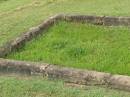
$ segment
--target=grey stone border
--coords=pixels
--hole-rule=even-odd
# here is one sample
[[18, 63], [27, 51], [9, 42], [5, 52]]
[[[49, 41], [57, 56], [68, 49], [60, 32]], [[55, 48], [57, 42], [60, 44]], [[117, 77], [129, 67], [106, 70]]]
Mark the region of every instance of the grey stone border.
[[78, 84], [85, 85], [92, 85], [103, 86], [107, 86], [115, 89], [119, 89], [127, 91], [130, 91], [130, 78], [129, 76], [117, 75], [113, 75], [109, 73], [98, 72], [94, 71], [85, 70], [69, 68], [66, 68], [54, 65], [43, 63], [37, 63], [31, 62], [19, 61], [4, 59], [0, 59], [0, 72], [11, 73], [17, 73], [31, 75], [39, 75], [45, 77], [47, 77], [53, 79], [62, 79], [66, 82]]
[[[36, 63], [20, 61], [10, 60], [4, 59], [0, 59], [0, 72], [5, 72], [9, 73], [10, 72], [26, 74], [33, 75], [38, 75], [47, 76], [50, 78], [61, 78], [65, 80], [66, 81], [74, 83], [89, 85], [106, 85], [115, 88], [130, 91], [130, 78], [129, 76], [117, 75], [113, 75], [109, 73], [105, 73], [93, 71], [84, 70], [68, 68], [59, 67], [54, 65], [47, 64], [41, 63]], [[117, 17], [99, 16], [95, 16], [77, 15], [70, 15], [58, 14], [44, 21], [44, 22], [37, 26], [32, 28], [28, 31], [24, 33], [15, 39], [5, 44], [4, 46], [0, 47], [0, 57], [4, 57], [5, 56], [11, 52], [22, 47], [26, 42], [39, 35], [40, 34], [45, 33], [48, 28], [52, 26], [59, 21], [63, 20], [64, 21], [72, 22], [89, 23], [97, 25], [110, 26], [130, 26], [130, 17]]]
[[10, 53], [12, 51], [21, 47], [26, 43], [24, 42], [31, 40], [32, 38], [37, 36], [43, 32], [43, 31], [46, 32], [45, 30], [46, 30], [50, 27], [57, 22], [62, 20], [70, 22], [74, 22], [87, 23], [91, 23], [96, 25], [111, 26], [130, 26], [130, 17], [117, 17], [101, 16], [95, 16], [79, 15], [71, 15], [59, 14], [54, 16], [53, 16], [46, 20], [44, 22], [37, 26], [32, 28], [28, 31], [24, 33], [15, 39], [5, 44], [4, 46], [0, 47], [0, 57], [3, 57]]

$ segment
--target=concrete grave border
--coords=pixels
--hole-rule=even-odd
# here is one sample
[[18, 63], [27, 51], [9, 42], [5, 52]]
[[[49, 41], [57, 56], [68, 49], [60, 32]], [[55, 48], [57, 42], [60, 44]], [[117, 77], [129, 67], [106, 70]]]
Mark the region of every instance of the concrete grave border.
[[118, 89], [128, 91], [130, 92], [130, 78], [129, 76], [117, 75], [113, 75], [109, 73], [98, 72], [96, 71], [84, 70], [71, 68], [63, 67], [58, 66], [44, 63], [32, 62], [20, 61], [4, 59], [0, 59], [0, 73], [4, 73], [3, 72], [12, 74], [10, 73], [22, 74], [31, 75], [47, 77], [53, 79], [62, 79], [66, 82], [78, 84], [85, 85], [91, 85], [109, 87], [116, 89]]
[[48, 28], [52, 26], [59, 21], [77, 22], [82, 23], [89, 23], [97, 25], [110, 26], [130, 26], [130, 17], [117, 17], [101, 16], [95, 16], [79, 15], [71, 15], [60, 14], [53, 16], [46, 20], [44, 22], [37, 26], [29, 29], [29, 31], [25, 32], [21, 35], [15, 39], [11, 41], [6, 43], [4, 46], [0, 47], [0, 57], [4, 57], [5, 56], [14, 50], [19, 48], [23, 46], [26, 42], [27, 41], [31, 40], [34, 36], [35, 37], [44, 32], [45, 33]]
[[[33, 75], [38, 75], [47, 76], [50, 78], [60, 78], [65, 80], [66, 81], [79, 84], [92, 85], [104, 85], [119, 89], [130, 91], [130, 78], [129, 76], [117, 75], [113, 75], [109, 73], [107, 73], [92, 71], [78, 69], [66, 68], [48, 64], [42, 63], [36, 63], [20, 61], [10, 60], [4, 59], [0, 59], [0, 72], [5, 72], [10, 73], [10, 72], [26, 74]], [[95, 16], [77, 15], [69, 15], [59, 14], [54, 16], [53, 16], [46, 20], [44, 22], [37, 26], [32, 28], [28, 31], [24, 33], [15, 39], [5, 44], [4, 46], [0, 47], [0, 57], [4, 57], [11, 52], [22, 47], [26, 42], [39, 35], [40, 34], [45, 33], [48, 28], [52, 26], [59, 21], [77, 22], [82, 23], [89, 23], [97, 25], [110, 26], [130, 26], [130, 17], [118, 17], [100, 16]]]

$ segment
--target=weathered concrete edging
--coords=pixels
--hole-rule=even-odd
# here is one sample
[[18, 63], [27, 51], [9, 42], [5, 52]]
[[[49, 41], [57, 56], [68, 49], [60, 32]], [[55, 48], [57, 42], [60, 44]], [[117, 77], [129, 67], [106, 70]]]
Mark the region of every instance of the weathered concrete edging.
[[[19, 61], [9, 60], [4, 59], [0, 59], [0, 72], [5, 72], [9, 73], [13, 72], [18, 73], [33, 75], [38, 75], [47, 76], [50, 78], [61, 78], [65, 80], [66, 81], [80, 84], [91, 85], [89, 84], [96, 85], [106, 85], [111, 87], [125, 90], [130, 91], [130, 78], [129, 76], [117, 75], [112, 75], [108, 73], [104, 73], [100, 72], [83, 70], [77, 69], [59, 67], [54, 65], [47, 64], [41, 63], [36, 63]], [[59, 21], [63, 20], [65, 21], [72, 22], [91, 23], [96, 25], [113, 26], [130, 26], [130, 17], [115, 17], [99, 16], [95, 16], [77, 15], [68, 15], [60, 14], [49, 18], [49, 19], [45, 21], [36, 27], [31, 28], [30, 30], [24, 33], [15, 39], [5, 44], [4, 46], [0, 47], [0, 57], [4, 57], [5, 56], [11, 52], [22, 47], [26, 42], [39, 35], [45, 32], [46, 32], [47, 29], [52, 26]]]
[[57, 66], [43, 63], [35, 63], [31, 62], [19, 61], [4, 59], [0, 59], [0, 72], [11, 73], [18, 73], [30, 75], [36, 75], [45, 76], [49, 78], [53, 78], [55, 79], [59, 78], [64, 80], [64, 81], [78, 84], [89, 85], [94, 85], [105, 86], [103, 85], [117, 89], [121, 89], [123, 90], [130, 91], [130, 78], [129, 76], [117, 75], [113, 75], [109, 73], [98, 72], [94, 71], [84, 70], [79, 69], [67, 68]]
[[60, 14], [53, 16], [46, 20], [44, 22], [37, 26], [30, 29], [26, 32], [21, 35], [15, 39], [5, 44], [4, 46], [0, 47], [0, 57], [3, 57], [10, 53], [10, 52], [19, 48], [23, 46], [26, 42], [27, 41], [31, 40], [32, 38], [37, 36], [43, 32], [43, 31], [45, 32], [48, 28], [52, 26], [59, 21], [64, 20], [64, 21], [73, 22], [87, 23], [91, 23], [97, 25], [112, 26], [129, 26], [130, 24], [130, 17], [116, 17], [100, 16], [95, 16], [79, 15], [69, 15]]

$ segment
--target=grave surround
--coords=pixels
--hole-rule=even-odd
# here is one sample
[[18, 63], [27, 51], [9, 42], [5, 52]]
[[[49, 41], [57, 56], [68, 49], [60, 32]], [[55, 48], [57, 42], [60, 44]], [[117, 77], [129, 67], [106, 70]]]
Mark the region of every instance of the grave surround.
[[97, 16], [77, 15], [71, 15], [59, 14], [49, 18], [39, 25], [35, 27], [30, 28], [29, 31], [23, 33], [15, 39], [14, 39], [9, 42], [8, 42], [1, 47], [0, 48], [0, 58], [1, 56], [0, 63], [0, 72], [13, 73], [18, 73], [30, 75], [38, 75], [54, 79], [62, 79], [66, 81], [67, 82], [79, 84], [88, 85], [92, 85], [105, 86], [123, 90], [130, 91], [130, 78], [129, 76], [121, 75], [113, 75], [109, 73], [100, 72], [94, 71], [85, 70], [69, 68], [62, 67], [44, 63], [37, 63], [21, 61], [11, 60], [7, 59], [3, 59], [4, 57], [13, 51], [14, 51], [22, 47], [28, 41], [29, 41], [35, 37], [46, 32], [46, 30], [53, 26], [54, 24], [60, 21], [74, 22], [83, 23], [90, 23], [95, 25], [108, 26], [130, 26], [130, 17], [119, 17], [101, 16]]

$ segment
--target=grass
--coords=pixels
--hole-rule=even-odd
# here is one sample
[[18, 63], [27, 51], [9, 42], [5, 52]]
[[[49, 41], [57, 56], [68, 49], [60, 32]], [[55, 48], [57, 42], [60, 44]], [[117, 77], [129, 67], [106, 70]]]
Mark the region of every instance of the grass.
[[125, 27], [111, 27], [99, 26], [88, 24], [69, 23], [67, 22], [59, 22], [59, 23], [55, 25], [47, 31], [47, 33], [36, 38], [29, 42], [21, 49], [17, 52], [14, 52], [8, 55], [7, 58], [20, 60], [35, 61], [41, 61], [52, 64], [57, 64], [63, 66], [78, 68], [93, 70], [95, 70], [105, 72], [109, 72], [115, 74], [119, 74], [130, 75], [129, 69], [130, 67], [130, 40], [129, 35], [130, 37], [130, 32], [129, 28]]
[[129, 97], [130, 94], [126, 92], [113, 90], [112, 89], [108, 89], [90, 86], [86, 87], [72, 87], [67, 85], [62, 81], [52, 81], [45, 79], [44, 79], [40, 77], [16, 77], [18, 76], [12, 77], [4, 76], [0, 76], [0, 97]]
[[[64, 13], [92, 15], [98, 15], [121, 16], [129, 16], [130, 14], [130, 10], [129, 4], [130, 6], [130, 1], [128, 0], [73, 0], [0, 0], [0, 46], [1, 46], [6, 42], [16, 37], [23, 32], [28, 31], [29, 28], [37, 25], [46, 19], [50, 16], [51, 16], [58, 13]], [[118, 91], [110, 90], [96, 87], [92, 87], [86, 90], [73, 88], [64, 87], [64, 82], [60, 81], [52, 82], [45, 79], [35, 78], [16, 78], [12, 77], [0, 76], [0, 97], [129, 97], [130, 94]], [[75, 43], [74, 40], [78, 41], [80, 41], [74, 38], [73, 37], [72, 42], [69, 38], [72, 36], [72, 32], [71, 34], [67, 33], [65, 35], [69, 34], [69, 37], [67, 36], [68, 40], [63, 40], [58, 36], [61, 36], [60, 33], [58, 34], [55, 28], [57, 28], [62, 31], [64, 32], [65, 31], [61, 29], [65, 27], [64, 26], [70, 25], [75, 27], [77, 25], [62, 23], [64, 24], [60, 24], [62, 27], [55, 26], [55, 27], [49, 30], [49, 32], [54, 30], [57, 34], [57, 36], [53, 36], [53, 33], [47, 34], [43, 39], [41, 38], [38, 40], [36, 39], [31, 42], [26, 44], [30, 46], [29, 47], [33, 46], [32, 47], [36, 44], [39, 50], [42, 51], [44, 50], [40, 50], [40, 45], [44, 47], [45, 47], [44, 42], [49, 42], [49, 43], [48, 47], [52, 46], [54, 48], [50, 49], [49, 50], [54, 53], [52, 53], [46, 52], [45, 56], [40, 53], [37, 57], [35, 61], [42, 60], [43, 56], [47, 58], [46, 62], [47, 62], [51, 59], [53, 64], [54, 60], [53, 58], [57, 57], [57, 59], [58, 64], [61, 60], [66, 64], [62, 64], [66, 66], [70, 62], [71, 66], [77, 67], [80, 63], [74, 64], [76, 60], [80, 62], [81, 60], [81, 64], [82, 64], [80, 68], [84, 68], [84, 59], [78, 59], [79, 55], [82, 58], [86, 56], [86, 52], [86, 48], [84, 49], [85, 46], [80, 47], [81, 44]], [[128, 51], [124, 46], [123, 55], [121, 57], [126, 64], [124, 63], [120, 65], [114, 65], [116, 69], [111, 69], [114, 68], [112, 63], [111, 65], [110, 64], [110, 69], [108, 65], [105, 67], [108, 71], [109, 72], [125, 74], [129, 74], [128, 71], [128, 62], [126, 56], [128, 55]], [[31, 53], [33, 57], [29, 59], [29, 58], [26, 57], [28, 53], [24, 52], [23, 52], [20, 58], [19, 54], [22, 50], [16, 54], [16, 56], [12, 55], [8, 57], [13, 58], [19, 56], [17, 59], [22, 59], [23, 54], [27, 61], [28, 60], [35, 58], [33, 54], [34, 54], [38, 55], [36, 50], [35, 52], [35, 50], [26, 46], [25, 45], [26, 50], [24, 51], [28, 50], [32, 49]], [[114, 28], [113, 30], [117, 32], [119, 31], [127, 33], [125, 37], [128, 37], [128, 29], [122, 28], [124, 29], [120, 28], [118, 30]], [[93, 69], [97, 67], [97, 68], [100, 72], [100, 68], [105, 71], [105, 69], [102, 69], [104, 65], [96, 65], [94, 68], [94, 63], [92, 67], [88, 69]], [[93, 47], [100, 47], [100, 44], [94, 45], [97, 43], [91, 43], [91, 41], [87, 43], [90, 44], [90, 50], [92, 46]], [[66, 52], [67, 56], [63, 54], [63, 56], [66, 59], [58, 59], [62, 53], [61, 49], [62, 50]], [[52, 37], [58, 37], [57, 39], [53, 39], [52, 38], [50, 42], [45, 40], [44, 38], [51, 37], [52, 34]], [[72, 45], [72, 48], [65, 50], [66, 46], [69, 47]], [[74, 37], [78, 37], [78, 39], [80, 38], [77, 33], [77, 36], [74, 32]], [[93, 26], [88, 27], [88, 25], [87, 24], [86, 28], [93, 28]], [[68, 27], [68, 32], [71, 32], [70, 27]], [[84, 29], [84, 24], [79, 26], [83, 26], [83, 30], [87, 30]], [[92, 58], [90, 55], [90, 61], [92, 61], [93, 56]], [[56, 52], [57, 56], [52, 55]], [[97, 29], [98, 27], [93, 30], [98, 31]], [[116, 56], [113, 60], [117, 60]], [[108, 61], [108, 64], [112, 62], [112, 59], [109, 63]], [[74, 41], [75, 46], [72, 44]], [[83, 33], [82, 37], [85, 37]], [[122, 40], [126, 40], [125, 38], [123, 39], [122, 37]], [[123, 49], [123, 43], [121, 48]], [[119, 54], [120, 56], [121, 54], [121, 50]], [[112, 55], [116, 55], [116, 51], [115, 53]], [[27, 52], [30, 54], [29, 50]], [[91, 52], [92, 51], [87, 51], [87, 52]], [[89, 60], [86, 62], [89, 63]], [[38, 41], [40, 41], [37, 45]], [[128, 45], [126, 41], [125, 43]], [[126, 55], [125, 57], [125, 53], [127, 53]], [[56, 41], [51, 42], [54, 40]], [[76, 31], [79, 32], [79, 30]], [[57, 42], [58, 39], [59, 42]], [[32, 43], [34, 41], [34, 44]], [[72, 31], [73, 32], [74, 28]], [[55, 52], [52, 51], [54, 50]], [[47, 55], [50, 54], [49, 56]], [[68, 43], [69, 40], [69, 44]]]
[[17, 36], [21, 33], [27, 31], [30, 27], [35, 26], [42, 22], [43, 21], [48, 18], [48, 17], [58, 13], [67, 13], [76, 14], [97, 15], [101, 15], [120, 16], [129, 16], [130, 14], [130, 1], [128, 0], [80, 0], [82, 1], [76, 0], [0, 0], [0, 46], [11, 39], [15, 38]]

